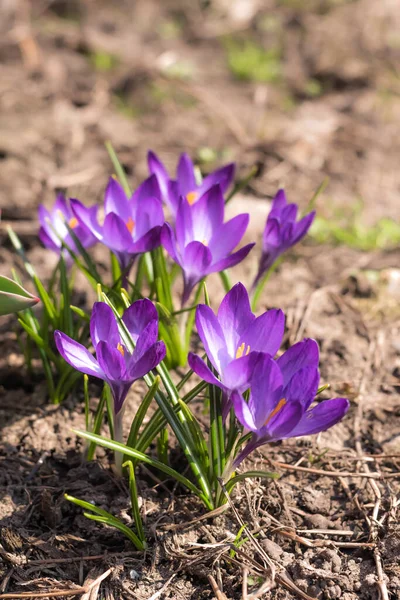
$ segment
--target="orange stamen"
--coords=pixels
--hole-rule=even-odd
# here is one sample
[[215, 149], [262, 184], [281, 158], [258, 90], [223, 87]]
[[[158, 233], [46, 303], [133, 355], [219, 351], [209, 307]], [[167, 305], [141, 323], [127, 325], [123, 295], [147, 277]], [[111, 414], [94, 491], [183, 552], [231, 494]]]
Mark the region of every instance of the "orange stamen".
[[129, 233], [131, 233], [131, 235], [135, 226], [135, 222], [130, 216], [128, 220], [126, 223], [126, 225], [128, 229]]
[[78, 219], [76, 217], [72, 217], [69, 221], [68, 224], [71, 229], [75, 229], [79, 224]]
[[186, 198], [189, 204], [190, 205], [194, 204], [198, 197], [198, 193], [195, 191], [190, 191], [186, 196]]
[[266, 420], [264, 425], [267, 425], [274, 416], [280, 412], [282, 408], [286, 405], [287, 402], [285, 398], [282, 398], [279, 402], [275, 408], [270, 414]]
[[123, 357], [125, 353], [123, 346], [119, 343], [118, 342], [117, 349], [121, 354]]
[[245, 353], [245, 343], [243, 342], [239, 347], [236, 352], [236, 358], [240, 358], [244, 355], [246, 356], [249, 354], [250, 350], [250, 346], [248, 345]]

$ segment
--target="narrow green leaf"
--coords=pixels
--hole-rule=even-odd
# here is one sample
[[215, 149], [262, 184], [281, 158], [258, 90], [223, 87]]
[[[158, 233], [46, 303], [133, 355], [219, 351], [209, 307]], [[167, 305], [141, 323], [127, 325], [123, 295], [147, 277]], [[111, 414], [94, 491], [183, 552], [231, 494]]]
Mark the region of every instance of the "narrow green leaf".
[[132, 461], [125, 461], [122, 466], [124, 468], [128, 468], [129, 476], [129, 485], [132, 513], [133, 518], [137, 532], [139, 538], [145, 547], [146, 547], [145, 535], [141, 516], [140, 511], [139, 504], [136, 481], [135, 473], [135, 469]]
[[153, 385], [149, 389], [145, 397], [140, 404], [135, 416], [132, 422], [127, 442], [127, 447], [136, 447], [136, 445], [140, 429], [149, 407], [155, 395], [158, 390], [160, 382], [160, 377], [156, 375]]
[[89, 513], [84, 513], [84, 516], [90, 519], [103, 524], [116, 528], [126, 535], [138, 550], [144, 550], [146, 546], [136, 535], [135, 533], [117, 518], [103, 509], [101, 509], [93, 504], [76, 498], [67, 494], [64, 494], [65, 499], [86, 510], [92, 511]]
[[118, 179], [124, 190], [126, 195], [130, 197], [132, 193], [130, 187], [126, 174], [111, 143], [109, 140], [104, 143], [114, 168], [116, 174]]
[[219, 274], [221, 280], [224, 288], [224, 291], [227, 293], [231, 290], [232, 286], [229, 276], [226, 271], [220, 271]]
[[211, 505], [200, 489], [199, 489], [188, 479], [170, 467], [151, 457], [133, 448], [129, 448], [125, 445], [102, 437], [91, 433], [72, 429], [73, 432], [79, 436], [94, 442], [99, 445], [131, 457], [139, 461], [146, 463], [156, 469], [158, 469], [176, 480], [189, 490], [200, 498], [210, 507]]

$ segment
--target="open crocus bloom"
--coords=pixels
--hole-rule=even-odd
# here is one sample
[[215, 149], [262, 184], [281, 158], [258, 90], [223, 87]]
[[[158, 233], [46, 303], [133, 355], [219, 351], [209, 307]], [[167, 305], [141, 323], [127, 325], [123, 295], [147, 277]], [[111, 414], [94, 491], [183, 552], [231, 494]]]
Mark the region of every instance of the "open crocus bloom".
[[164, 218], [159, 188], [156, 177], [152, 176], [143, 182], [129, 200], [121, 186], [114, 178], [110, 178], [105, 194], [104, 211], [104, 222], [101, 226], [97, 218], [98, 206], [87, 208], [76, 200], [70, 202], [73, 212], [78, 221], [86, 226], [96, 238], [109, 248], [116, 255], [122, 270], [126, 274], [137, 255], [152, 250], [160, 244], [160, 233]]
[[198, 305], [196, 312], [196, 326], [209, 360], [221, 379], [218, 379], [199, 356], [189, 353], [189, 365], [202, 379], [223, 389], [227, 396], [224, 406], [224, 418], [231, 405], [229, 399], [235, 389], [239, 394], [248, 388], [257, 364], [263, 357], [262, 352], [274, 357], [281, 344], [284, 331], [284, 313], [280, 310], [269, 310], [257, 318], [251, 311], [248, 294], [243, 284], [238, 283], [227, 293], [220, 306], [217, 315], [207, 305]]
[[159, 364], [165, 356], [166, 350], [164, 342], [158, 340], [158, 317], [156, 309], [149, 299], [135, 301], [125, 312], [122, 319], [128, 330], [135, 345], [133, 353], [129, 352], [121, 339], [116, 318], [112, 310], [107, 304], [100, 302], [94, 304], [90, 322], [90, 330], [91, 338], [96, 354], [96, 358], [83, 346], [60, 331], [55, 331], [55, 340], [57, 348], [61, 355], [71, 366], [85, 374], [94, 376], [107, 382], [110, 386], [114, 401], [114, 414], [118, 415], [122, 408], [124, 401], [131, 386], [135, 381], [145, 375]]
[[166, 203], [175, 217], [178, 207], [181, 195], [187, 200], [189, 204], [193, 204], [198, 200], [213, 186], [219, 184], [223, 195], [231, 184], [234, 178], [235, 170], [235, 164], [231, 163], [214, 171], [204, 178], [201, 183], [197, 183], [195, 169], [193, 162], [186, 153], [181, 154], [177, 167], [176, 180], [170, 178], [164, 165], [153, 151], [148, 151], [148, 165], [150, 173], [156, 175], [161, 191], [164, 202]]
[[163, 227], [161, 235], [161, 242], [175, 262], [181, 266], [183, 272], [184, 286], [182, 305], [186, 303], [194, 286], [203, 278], [211, 273], [221, 271], [235, 265], [245, 258], [255, 244], [248, 244], [235, 253], [231, 253], [241, 240], [247, 227], [249, 220], [249, 214], [241, 214], [224, 223], [224, 199], [219, 185], [213, 187], [208, 191], [194, 204], [190, 205], [186, 199], [181, 197], [176, 216], [175, 232], [167, 222]]
[[[58, 253], [62, 252], [62, 241], [75, 253], [79, 255], [79, 251], [73, 239], [68, 230], [67, 225], [72, 229], [74, 233], [84, 248], [90, 247], [95, 244], [97, 240], [86, 226], [79, 222], [73, 213], [70, 204], [62, 194], [58, 194], [53, 207], [50, 212], [42, 205], [39, 206], [38, 215], [41, 226], [39, 232], [39, 237], [45, 247], [50, 249]], [[71, 258], [68, 250], [64, 250], [63, 254], [66, 260], [70, 262]]]
[[296, 221], [298, 210], [298, 206], [294, 203], [288, 205], [284, 190], [280, 189], [273, 200], [272, 206], [268, 217], [263, 235], [262, 250], [258, 272], [253, 285], [256, 285], [281, 254], [301, 240], [305, 236], [312, 224], [315, 214], [314, 210], [300, 220]]
[[314, 340], [306, 339], [290, 348], [276, 361], [266, 354], [257, 363], [252, 375], [250, 395], [247, 402], [239, 392], [235, 391], [231, 396], [236, 417], [246, 430], [253, 432], [253, 436], [234, 462], [235, 469], [245, 457], [256, 448], [268, 442], [318, 433], [329, 428], [342, 419], [349, 407], [349, 401], [343, 397], [324, 401], [310, 409], [317, 392], [320, 378], [318, 368], [319, 353], [317, 344]]

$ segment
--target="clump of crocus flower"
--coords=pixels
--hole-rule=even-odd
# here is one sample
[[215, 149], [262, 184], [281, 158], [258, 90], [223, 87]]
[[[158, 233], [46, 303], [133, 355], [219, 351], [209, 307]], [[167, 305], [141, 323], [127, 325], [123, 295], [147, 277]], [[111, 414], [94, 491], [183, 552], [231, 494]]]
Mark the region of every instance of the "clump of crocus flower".
[[63, 252], [63, 255], [67, 262], [71, 262], [71, 258], [67, 249], [61, 250], [64, 242], [74, 253], [79, 254], [79, 251], [74, 240], [69, 231], [68, 227], [72, 230], [74, 234], [84, 248], [88, 248], [96, 243], [97, 239], [86, 226], [77, 219], [72, 210], [71, 206], [72, 200], [68, 202], [64, 195], [58, 194], [53, 207], [50, 212], [42, 205], [39, 206], [38, 215], [41, 226], [39, 232], [39, 237], [45, 247], [50, 249], [58, 253]]
[[121, 185], [111, 176], [105, 193], [104, 210], [104, 223], [100, 225], [97, 214], [99, 206], [86, 207], [76, 199], [71, 202], [73, 213], [78, 221], [89, 229], [95, 238], [109, 248], [116, 255], [125, 278], [136, 256], [151, 250], [159, 246], [161, 228], [164, 223], [164, 217], [159, 186], [157, 182], [157, 178], [153, 175], [144, 181], [137, 189], [129, 199], [125, 193]]
[[185, 153], [181, 154], [178, 162], [175, 179], [171, 179], [164, 165], [154, 152], [148, 151], [148, 165], [150, 173], [156, 176], [160, 187], [163, 199], [169, 208], [174, 218], [179, 206], [180, 198], [184, 197], [190, 205], [194, 204], [209, 190], [215, 185], [219, 185], [222, 193], [224, 194], [233, 181], [235, 173], [235, 164], [231, 163], [212, 172], [199, 182], [196, 176], [196, 171], [193, 163], [189, 156]]
[[191, 368], [204, 380], [221, 388], [224, 392], [224, 418], [230, 407], [230, 396], [234, 390], [242, 392], [249, 388], [250, 382], [255, 368], [264, 352], [273, 357], [281, 346], [284, 330], [284, 313], [280, 310], [269, 310], [257, 318], [251, 310], [248, 293], [242, 283], [238, 283], [225, 295], [216, 316], [211, 308], [205, 305], [199, 305], [196, 310], [196, 327], [210, 362], [220, 379], [215, 375], [201, 358], [193, 353], [189, 353], [188, 361]]
[[114, 424], [114, 436], [117, 441], [122, 441], [122, 421], [124, 402], [132, 384], [155, 368], [165, 358], [166, 350], [164, 341], [158, 341], [158, 314], [152, 302], [146, 298], [135, 302], [123, 313], [122, 320], [128, 330], [135, 348], [131, 354], [121, 338], [116, 318], [112, 310], [106, 303], [100, 302], [95, 303], [92, 312], [90, 322], [90, 332], [92, 343], [96, 353], [96, 358], [90, 353], [88, 349], [65, 334], [57, 330], [54, 335], [57, 348], [63, 358], [77, 370], [105, 381], [110, 387], [113, 398]]
[[320, 378], [318, 369], [319, 357], [318, 345], [313, 339], [305, 339], [289, 349], [276, 361], [266, 354], [258, 362], [254, 370], [250, 384], [250, 393], [247, 401], [239, 391], [233, 392], [232, 399], [235, 415], [246, 431], [252, 432], [252, 437], [243, 450], [238, 454], [233, 463], [234, 470], [244, 458], [258, 447], [267, 443], [293, 437], [312, 435], [328, 429], [340, 421], [349, 409], [349, 401], [343, 397], [323, 401], [310, 408], [317, 393]]
[[288, 204], [284, 190], [280, 189], [275, 196], [273, 200], [271, 209], [266, 222], [262, 240], [262, 253], [260, 259], [258, 271], [254, 282], [253, 287], [257, 285], [279, 257], [283, 253], [302, 239], [306, 234], [311, 226], [315, 216], [315, 211], [311, 212], [298, 221], [297, 220], [298, 206], [294, 203]]
[[209, 274], [227, 269], [237, 264], [247, 256], [254, 244], [248, 244], [236, 252], [232, 252], [240, 242], [246, 230], [249, 220], [249, 214], [239, 214], [224, 224], [224, 211], [225, 205], [223, 195], [219, 185], [215, 185], [192, 205], [182, 196], [176, 214], [175, 230], [168, 223], [164, 224], [161, 235], [162, 244], [175, 262], [181, 266], [183, 274], [184, 286], [182, 305], [186, 303], [195, 285]]

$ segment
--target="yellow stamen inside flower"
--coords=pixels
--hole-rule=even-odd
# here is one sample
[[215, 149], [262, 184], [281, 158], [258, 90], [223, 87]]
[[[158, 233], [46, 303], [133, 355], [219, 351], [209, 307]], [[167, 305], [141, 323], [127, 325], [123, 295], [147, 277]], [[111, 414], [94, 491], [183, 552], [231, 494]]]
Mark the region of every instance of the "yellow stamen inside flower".
[[195, 191], [190, 191], [186, 196], [186, 198], [189, 204], [190, 205], [194, 204], [198, 197], [198, 193]]
[[119, 343], [118, 342], [117, 349], [121, 354], [123, 357], [125, 353], [123, 346]]
[[270, 414], [266, 420], [264, 425], [267, 425], [274, 416], [279, 413], [286, 404], [287, 402], [285, 398], [282, 398], [279, 402], [275, 408]]
[[133, 231], [135, 226], [135, 222], [130, 216], [128, 220], [126, 223], [126, 225], [128, 229], [129, 233], [131, 233], [131, 235]]
[[208, 240], [204, 239], [203, 238], [202, 243], [205, 247], [206, 246], [208, 245], [207, 241]]
[[72, 217], [69, 221], [68, 224], [71, 229], [75, 229], [79, 224], [78, 219], [76, 217]]
[[248, 345], [245, 353], [245, 343], [243, 342], [238, 348], [236, 352], [236, 358], [240, 358], [244, 355], [246, 356], [249, 354], [250, 350], [250, 346]]

